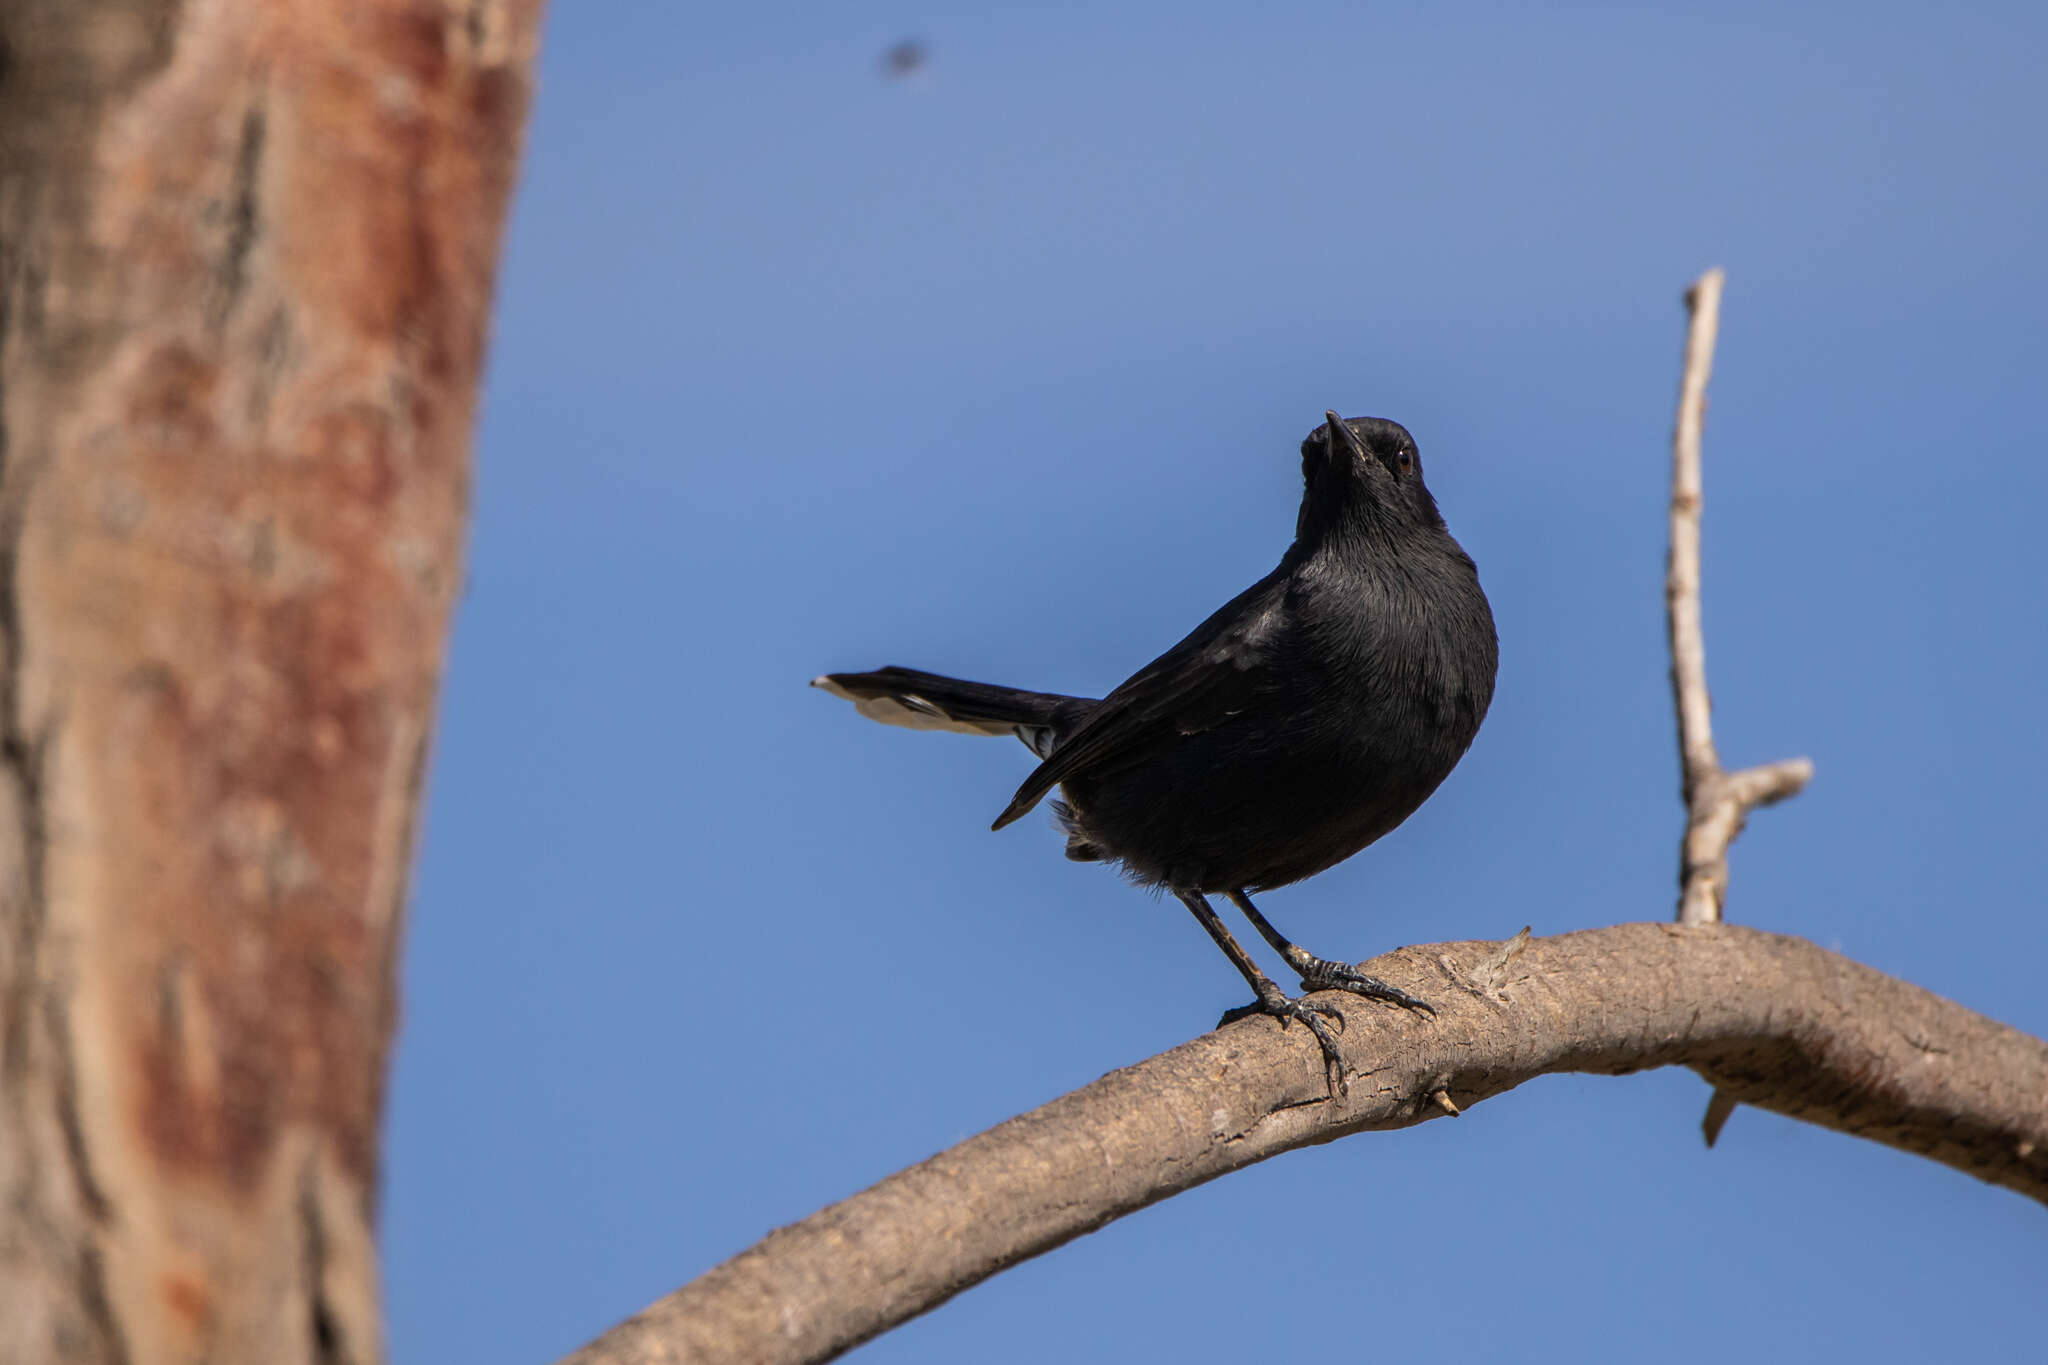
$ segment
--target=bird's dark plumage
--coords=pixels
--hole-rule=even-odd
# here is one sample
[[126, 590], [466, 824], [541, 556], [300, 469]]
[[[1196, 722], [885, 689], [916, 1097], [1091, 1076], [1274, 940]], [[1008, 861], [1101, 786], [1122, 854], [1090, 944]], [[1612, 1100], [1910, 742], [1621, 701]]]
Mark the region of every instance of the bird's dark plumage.
[[1419, 1001], [1286, 942], [1251, 906], [1245, 892], [1287, 885], [1332, 866], [1395, 828], [1437, 788], [1470, 745], [1490, 704], [1498, 659], [1494, 624], [1473, 563], [1448, 531], [1425, 484], [1414, 440], [1394, 421], [1332, 415], [1301, 444], [1305, 490], [1293, 543], [1274, 570], [1224, 606], [1168, 651], [1099, 701], [969, 682], [898, 668], [816, 679], [878, 720], [917, 727], [1018, 735], [1042, 760], [994, 823], [1000, 830], [1059, 787], [1070, 857], [1117, 861], [1136, 881], [1168, 887], [1185, 901], [1258, 991], [1262, 1010], [1306, 1022], [1324, 1044], [1334, 1089], [1342, 1082], [1322, 1020], [1331, 1007], [1282, 997], [1207, 909], [1204, 893], [1226, 893], [1314, 988], [1335, 987], [1419, 1006]]

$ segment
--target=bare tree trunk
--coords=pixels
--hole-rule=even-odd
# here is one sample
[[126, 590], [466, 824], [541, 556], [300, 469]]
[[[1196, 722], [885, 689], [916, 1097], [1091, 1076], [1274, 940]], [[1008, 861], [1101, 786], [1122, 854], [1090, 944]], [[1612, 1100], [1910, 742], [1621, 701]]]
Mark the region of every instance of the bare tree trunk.
[[529, 88], [540, 0], [9, 0], [0, 19], [0, 957], [0, 1361], [72, 1362], [370, 1362], [382, 1354], [371, 1218], [403, 896], [447, 616], [459, 583], [468, 447], [494, 264]]

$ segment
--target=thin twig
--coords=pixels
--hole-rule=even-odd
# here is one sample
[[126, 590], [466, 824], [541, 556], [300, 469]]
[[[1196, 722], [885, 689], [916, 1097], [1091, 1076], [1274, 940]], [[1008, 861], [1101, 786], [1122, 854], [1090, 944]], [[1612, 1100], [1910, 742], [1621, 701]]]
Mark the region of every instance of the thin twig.
[[1681, 848], [1679, 922], [1690, 925], [1720, 921], [1728, 883], [1727, 853], [1751, 810], [1795, 795], [1812, 777], [1812, 762], [1801, 757], [1727, 774], [1721, 769], [1712, 733], [1710, 697], [1706, 680], [1700, 586], [1700, 551], [1703, 496], [1701, 441], [1725, 275], [1718, 267], [1703, 274], [1686, 296], [1690, 317], [1672, 445], [1672, 484], [1666, 597], [1672, 683], [1678, 726], [1683, 798], [1688, 815]]
[[1724, 276], [1720, 269], [1707, 271], [1686, 295], [1691, 317], [1684, 357], [1678, 406], [1672, 444], [1672, 487], [1670, 507], [1670, 549], [1667, 567], [1666, 596], [1672, 682], [1678, 718], [1683, 798], [1689, 805], [1697, 789], [1720, 767], [1711, 732], [1710, 698], [1707, 690], [1700, 599], [1700, 545], [1703, 498], [1701, 444], [1707, 388], [1712, 369]]
[[1701, 1124], [1706, 1147], [1713, 1148], [1722, 1130], [1737, 1107], [1737, 1101], [1727, 1091], [1716, 1089], [1713, 1093]]

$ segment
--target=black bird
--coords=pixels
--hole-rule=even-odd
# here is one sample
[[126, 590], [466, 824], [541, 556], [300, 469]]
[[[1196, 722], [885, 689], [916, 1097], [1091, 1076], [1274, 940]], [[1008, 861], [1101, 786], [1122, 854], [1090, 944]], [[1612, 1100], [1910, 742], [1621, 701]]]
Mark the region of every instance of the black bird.
[[1343, 1090], [1342, 1065], [1324, 1016], [1343, 1020], [1333, 1005], [1288, 997], [1235, 941], [1205, 897], [1227, 895], [1312, 992], [1333, 988], [1423, 1011], [1427, 1003], [1343, 963], [1313, 956], [1285, 937], [1255, 908], [1247, 893], [1284, 886], [1329, 868], [1390, 832], [1429, 797], [1465, 753], [1487, 712], [1496, 678], [1498, 639], [1473, 561], [1453, 538], [1427, 489], [1414, 440], [1397, 422], [1330, 414], [1301, 444], [1305, 488], [1293, 543], [1272, 572], [1218, 610], [1175, 646], [1100, 700], [1007, 688], [899, 668], [821, 676], [813, 684], [852, 701], [870, 718], [914, 728], [1016, 736], [1042, 760], [992, 826], [1002, 829], [1060, 786], [1065, 799], [1053, 805], [1071, 859], [1116, 862], [1134, 882], [1167, 888], [1184, 902], [1257, 993], [1253, 1010], [1305, 1023], [1321, 1045], [1332, 1093]]

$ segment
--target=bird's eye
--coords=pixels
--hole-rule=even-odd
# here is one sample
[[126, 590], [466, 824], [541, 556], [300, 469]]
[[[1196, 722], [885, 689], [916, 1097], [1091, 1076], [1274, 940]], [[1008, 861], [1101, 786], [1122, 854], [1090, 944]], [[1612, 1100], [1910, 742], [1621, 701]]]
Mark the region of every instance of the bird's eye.
[[1413, 467], [1415, 453], [1407, 449], [1397, 451], [1397, 462], [1400, 468], [1405, 471]]

